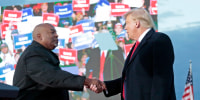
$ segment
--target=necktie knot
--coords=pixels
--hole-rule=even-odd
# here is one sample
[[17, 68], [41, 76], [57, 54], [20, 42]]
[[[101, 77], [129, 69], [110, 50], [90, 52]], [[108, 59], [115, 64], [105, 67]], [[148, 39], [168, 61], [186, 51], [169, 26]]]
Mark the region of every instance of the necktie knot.
[[139, 41], [136, 41], [134, 49], [135, 47], [136, 49], [139, 44]]

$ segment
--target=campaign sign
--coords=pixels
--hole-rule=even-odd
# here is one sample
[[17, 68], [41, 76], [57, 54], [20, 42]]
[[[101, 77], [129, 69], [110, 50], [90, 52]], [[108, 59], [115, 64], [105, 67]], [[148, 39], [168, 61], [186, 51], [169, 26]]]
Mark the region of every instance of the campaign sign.
[[27, 22], [28, 17], [32, 17], [33, 15], [32, 8], [25, 8], [27, 9], [23, 9], [22, 12], [23, 12], [22, 17], [22, 22]]
[[157, 15], [157, 0], [150, 0], [150, 14], [153, 15]]
[[65, 67], [61, 67], [62, 70], [69, 72], [73, 74], [78, 75], [79, 74], [79, 70], [78, 66], [69, 66], [71, 67], [67, 66]]
[[22, 11], [18, 11], [8, 10], [4, 10], [3, 17], [3, 23], [10, 23], [11, 22], [15, 24], [18, 22], [21, 22], [22, 18]]
[[60, 6], [55, 5], [54, 8], [54, 12], [57, 16], [58, 14], [60, 18], [64, 18], [69, 17], [71, 16], [73, 12], [72, 8], [72, 4], [66, 4], [68, 5]]
[[81, 21], [77, 22], [77, 25], [82, 24], [82, 25], [84, 32], [85, 33], [90, 32], [94, 32], [94, 29], [95, 25], [93, 20], [85, 19], [87, 20], [79, 20]]
[[111, 7], [111, 15], [114, 16], [122, 16], [123, 15], [130, 10], [130, 8], [127, 4], [117, 3], [110, 3]]
[[92, 46], [90, 47], [95, 48], [99, 46], [99, 45], [96, 40], [97, 39], [93, 39], [92, 44]]
[[72, 38], [73, 48], [73, 49], [80, 50], [91, 47], [93, 42], [93, 38], [94, 39], [91, 33], [85, 33], [87, 34], [82, 34], [78, 36]]
[[89, 11], [90, 4], [89, 1], [91, 0], [74, 0], [72, 1], [73, 7], [73, 11], [84, 11], [82, 10], [86, 11]]
[[59, 16], [55, 14], [49, 13], [45, 13], [41, 16], [43, 16], [43, 23], [49, 23], [53, 25], [54, 26], [58, 26], [59, 18]]
[[17, 29], [17, 25], [8, 26], [10, 25], [8, 24], [2, 24], [1, 27], [1, 38], [4, 39], [5, 39], [6, 33], [6, 32], [10, 30], [14, 30]]
[[59, 39], [58, 44], [58, 45], [53, 51], [53, 52], [58, 53], [59, 53], [59, 48], [64, 48], [65, 46], [65, 39]]
[[23, 46], [28, 47], [26, 46], [30, 45], [33, 39], [32, 38], [32, 33], [27, 33], [29, 34], [21, 34], [13, 36], [14, 47], [15, 49], [19, 49]]
[[60, 48], [59, 51], [59, 58], [62, 62], [63, 61], [70, 63], [73, 63], [77, 61], [77, 50], [72, 49]]
[[14, 65], [9, 64], [5, 64], [7, 65], [0, 67], [0, 79], [1, 81], [5, 81], [6, 77], [6, 73], [7, 73], [14, 70]]
[[110, 12], [111, 14], [111, 10], [110, 3], [106, 0], [100, 0], [96, 5], [94, 8], [96, 12], [95, 19], [94, 17], [95, 22], [109, 21], [113, 20], [116, 21], [116, 17], [112, 16], [111, 16]]
[[106, 6], [105, 5], [109, 6], [111, 4], [106, 0], [99, 0], [99, 1], [94, 8], [95, 11], [98, 7]]
[[72, 37], [80, 35], [84, 33], [82, 25], [81, 24], [79, 25], [73, 26], [69, 28], [70, 30], [69, 36]]
[[133, 44], [127, 44], [125, 45], [124, 46], [124, 50], [126, 58], [127, 57], [130, 51], [133, 46]]

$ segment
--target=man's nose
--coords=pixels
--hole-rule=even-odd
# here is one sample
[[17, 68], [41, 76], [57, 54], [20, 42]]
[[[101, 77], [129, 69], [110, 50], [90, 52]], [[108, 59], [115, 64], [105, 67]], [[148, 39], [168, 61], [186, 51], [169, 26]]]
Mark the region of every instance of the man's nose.
[[55, 37], [58, 37], [58, 34], [56, 32]]

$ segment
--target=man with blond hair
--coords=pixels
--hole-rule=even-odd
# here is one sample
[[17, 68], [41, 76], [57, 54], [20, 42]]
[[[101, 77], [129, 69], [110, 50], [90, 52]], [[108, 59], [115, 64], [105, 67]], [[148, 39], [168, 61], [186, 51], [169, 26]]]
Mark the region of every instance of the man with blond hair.
[[[124, 15], [126, 22], [125, 28], [130, 39], [136, 41], [129, 54], [125, 62], [124, 67], [121, 78], [109, 81], [105, 81], [106, 87], [107, 88], [104, 92], [105, 96], [109, 97], [117, 94], [121, 92], [121, 99], [124, 100], [176, 100], [174, 84], [174, 74], [173, 70], [174, 56], [174, 52], [171, 40], [166, 34], [159, 32], [154, 31], [154, 24], [150, 15], [145, 9], [141, 8], [136, 8], [131, 10]], [[90, 88], [94, 91], [97, 90], [94, 88]]]

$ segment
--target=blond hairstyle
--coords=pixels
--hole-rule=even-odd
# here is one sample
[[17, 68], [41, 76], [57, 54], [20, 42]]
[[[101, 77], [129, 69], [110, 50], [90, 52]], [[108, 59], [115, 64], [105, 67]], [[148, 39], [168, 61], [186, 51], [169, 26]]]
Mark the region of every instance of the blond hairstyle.
[[141, 24], [142, 27], [149, 28], [154, 28], [155, 30], [155, 26], [152, 18], [150, 14], [143, 8], [135, 8], [129, 11], [125, 14], [124, 15], [123, 17], [126, 19], [128, 15], [131, 15], [132, 19], [135, 21], [135, 20], [139, 20]]

